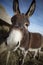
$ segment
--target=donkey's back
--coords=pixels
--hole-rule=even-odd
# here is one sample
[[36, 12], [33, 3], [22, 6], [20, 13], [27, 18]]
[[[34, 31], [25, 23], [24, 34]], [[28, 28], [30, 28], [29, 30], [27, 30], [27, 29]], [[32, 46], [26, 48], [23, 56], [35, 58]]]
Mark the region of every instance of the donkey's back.
[[39, 33], [29, 33], [30, 35], [30, 43], [29, 47], [32, 48], [36, 49], [34, 48], [40, 48], [43, 44], [43, 36]]

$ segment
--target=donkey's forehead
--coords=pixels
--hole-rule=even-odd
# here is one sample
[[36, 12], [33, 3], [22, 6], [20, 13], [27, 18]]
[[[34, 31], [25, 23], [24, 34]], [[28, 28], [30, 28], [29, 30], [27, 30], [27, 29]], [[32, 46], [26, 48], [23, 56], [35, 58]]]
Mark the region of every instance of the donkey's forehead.
[[22, 23], [26, 22], [29, 23], [28, 17], [23, 14], [16, 14], [16, 15], [12, 17], [13, 21], [24, 22]]
[[21, 19], [26, 18], [28, 18], [24, 15], [26, 14], [19, 14], [15, 15], [19, 18], [23, 18]]
[[29, 19], [23, 14], [18, 14], [16, 15], [17, 19], [21, 20], [19, 19], [21, 19], [25, 20], [23, 19]]

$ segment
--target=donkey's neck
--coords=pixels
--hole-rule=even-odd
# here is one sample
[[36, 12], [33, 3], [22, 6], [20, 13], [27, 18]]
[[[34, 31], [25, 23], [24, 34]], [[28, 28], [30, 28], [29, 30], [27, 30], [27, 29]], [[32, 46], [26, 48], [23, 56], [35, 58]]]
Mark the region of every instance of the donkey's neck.
[[27, 50], [29, 49], [30, 41], [30, 33], [29, 32], [25, 32], [23, 37], [21, 43], [20, 47], [25, 48], [23, 49]]

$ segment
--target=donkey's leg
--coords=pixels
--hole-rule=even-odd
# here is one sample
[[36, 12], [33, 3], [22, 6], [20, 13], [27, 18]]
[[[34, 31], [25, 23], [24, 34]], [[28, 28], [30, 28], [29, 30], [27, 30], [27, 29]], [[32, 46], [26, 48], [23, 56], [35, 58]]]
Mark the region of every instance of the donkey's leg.
[[6, 65], [8, 65], [8, 63], [10, 55], [10, 51], [8, 51], [6, 63]]
[[24, 57], [23, 58], [22, 65], [24, 64], [25, 59], [27, 55], [27, 52], [29, 54], [29, 58], [32, 58], [32, 53], [28, 50], [24, 52]]
[[35, 58], [38, 54], [39, 56], [39, 53], [41, 49], [41, 48], [34, 49], [30, 48], [29, 47], [29, 51], [34, 52], [35, 52], [33, 57]]
[[23, 60], [21, 65], [25, 64], [24, 63], [24, 61], [28, 52], [29, 51], [25, 51], [24, 54]]

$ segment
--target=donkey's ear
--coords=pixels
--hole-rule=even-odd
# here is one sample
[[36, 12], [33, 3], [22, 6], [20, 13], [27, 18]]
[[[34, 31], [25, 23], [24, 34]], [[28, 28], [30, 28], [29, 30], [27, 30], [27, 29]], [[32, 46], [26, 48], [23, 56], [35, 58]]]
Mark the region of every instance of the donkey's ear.
[[13, 11], [16, 13], [20, 13], [19, 7], [19, 3], [18, 0], [13, 0]]
[[28, 15], [29, 18], [34, 12], [36, 7], [36, 2], [37, 1], [33, 0], [30, 6], [30, 7], [27, 12], [26, 15]]

